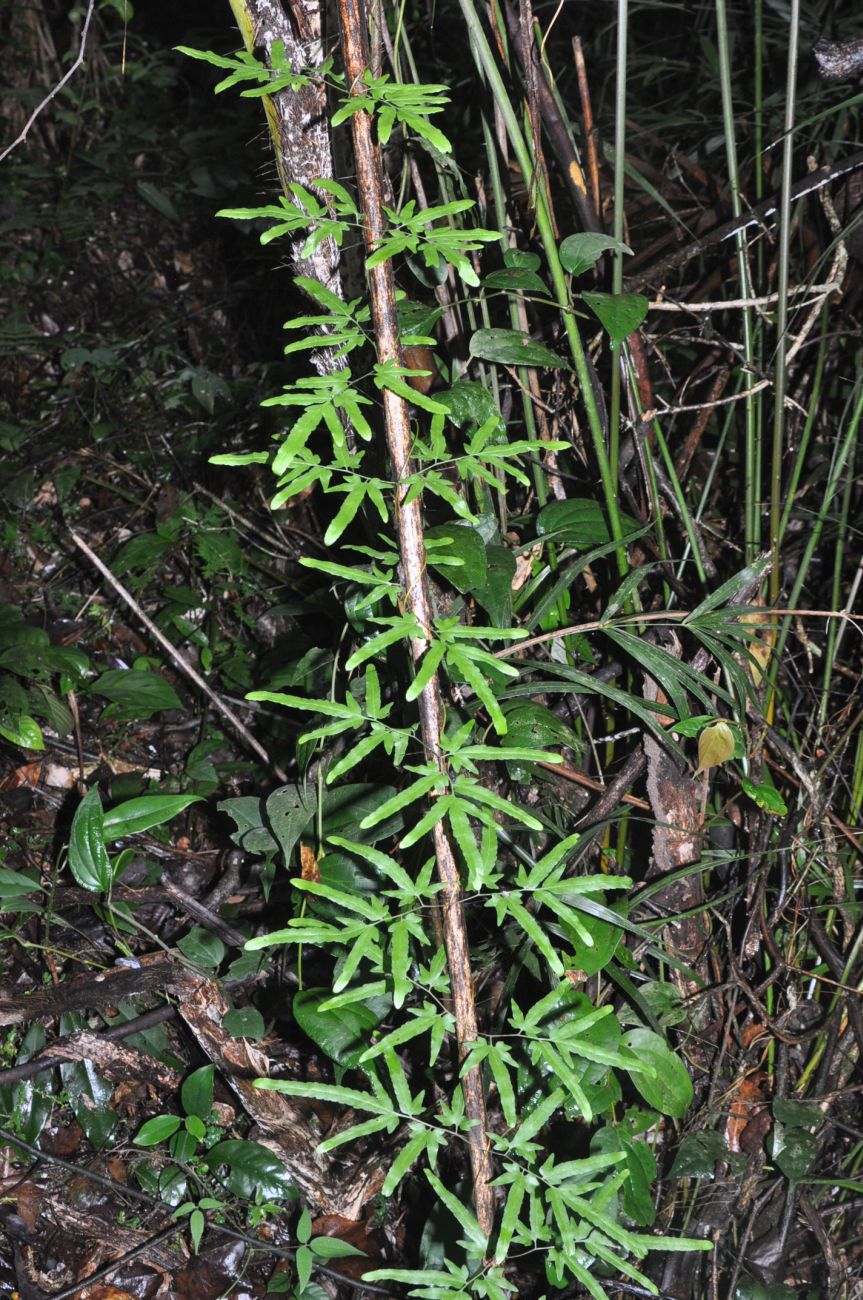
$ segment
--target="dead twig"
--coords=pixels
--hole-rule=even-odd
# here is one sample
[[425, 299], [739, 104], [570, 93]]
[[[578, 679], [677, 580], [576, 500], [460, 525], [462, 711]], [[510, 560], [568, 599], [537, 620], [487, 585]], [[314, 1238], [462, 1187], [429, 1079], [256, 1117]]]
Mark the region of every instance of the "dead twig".
[[[0, 1088], [34, 1077], [71, 1059], [67, 1050], [80, 1041], [80, 1035], [74, 1034], [64, 1038], [58, 1039], [48, 1045], [39, 1056], [18, 1064], [0, 1072]], [[106, 1042], [113, 1042], [144, 1031], [175, 1017], [175, 1008], [169, 1004], [164, 1004], [121, 1024], [112, 1027], [97, 1037]]]
[[273, 772], [280, 781], [287, 784], [289, 779], [286, 773], [270, 756], [267, 751], [234, 712], [212, 688], [152, 621], [124, 585], [112, 574], [110, 570], [79, 535], [72, 533], [71, 538], [76, 547], [85, 555], [165, 652], [176, 668], [199, 688], [222, 716], [226, 719], [239, 737]]
[[[708, 249], [733, 237], [740, 231], [753, 226], [763, 227], [773, 223], [777, 212], [777, 197], [773, 196], [753, 208], [741, 217], [729, 220], [661, 259], [645, 270], [625, 278], [626, 290], [639, 289], [645, 285], [663, 282], [671, 271], [678, 269]], [[844, 160], [802, 178], [791, 187], [791, 202], [795, 201], [822, 188], [837, 179], [863, 167], [863, 151], [856, 151]]]
[[231, 947], [243, 948], [248, 938], [228, 922], [176, 885], [167, 874], [163, 873], [160, 883], [166, 894], [176, 902], [178, 906], [201, 925]]
[[74, 75], [83, 63], [89, 28], [95, 8], [95, 0], [89, 0], [82, 29], [78, 53], [67, 71], [33, 111], [18, 135], [0, 154], [0, 163], [19, 145], [25, 141], [36, 120]]

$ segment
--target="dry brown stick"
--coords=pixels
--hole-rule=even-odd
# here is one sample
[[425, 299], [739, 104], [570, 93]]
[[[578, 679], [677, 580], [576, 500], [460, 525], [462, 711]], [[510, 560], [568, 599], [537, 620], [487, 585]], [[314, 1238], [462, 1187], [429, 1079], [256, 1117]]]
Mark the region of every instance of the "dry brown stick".
[[[4, 1087], [33, 1077], [58, 1065], [64, 1064], [70, 1059], [64, 1052], [66, 1047], [79, 1037], [73, 1034], [61, 1039], [57, 1039], [47, 1045], [39, 1056], [0, 1071], [0, 1087]], [[98, 1037], [108, 1042], [113, 1042], [147, 1030], [177, 1015], [172, 1004], [164, 1004], [107, 1030]]]
[[58, 984], [25, 992], [13, 990], [0, 994], [0, 1026], [26, 1023], [45, 1017], [53, 1018], [72, 1011], [90, 1010], [96, 1007], [115, 1005], [121, 999], [164, 991], [167, 963], [160, 955], [134, 969], [118, 966], [99, 971], [88, 971], [71, 977]]
[[643, 771], [646, 761], [641, 753], [632, 754], [624, 768], [608, 786], [582, 773], [563, 765], [540, 761], [536, 765], [558, 777], [600, 794], [601, 798], [584, 816], [578, 824], [583, 830], [587, 825], [603, 819], [621, 802], [644, 811], [650, 811], [649, 802], [625, 792]]
[[601, 230], [602, 199], [601, 195], [598, 138], [598, 132], [594, 124], [590, 91], [581, 39], [577, 35], [572, 42], [580, 96], [585, 144], [593, 207], [597, 217], [597, 228]]
[[676, 460], [675, 469], [681, 482], [687, 475], [691, 461], [698, 447], [715, 405], [722, 397], [732, 372], [730, 366], [724, 364], [717, 372], [705, 401], [699, 410]]
[[[395, 487], [395, 508], [406, 605], [423, 633], [412, 641], [412, 654], [415, 662], [424, 654], [431, 640], [432, 612], [427, 581], [422, 512], [419, 498], [408, 499], [409, 479], [413, 471], [410, 455], [412, 437], [407, 403], [389, 388], [382, 389], [386, 439]], [[474, 990], [458, 866], [443, 821], [438, 821], [433, 833], [438, 873], [442, 884], [443, 920], [459, 1052], [463, 1059], [477, 1036]], [[372, 133], [372, 120], [364, 110], [351, 115], [359, 198], [363, 213], [365, 244], [370, 253], [380, 245], [385, 234], [381, 153]], [[476, 1214], [482, 1231], [490, 1236], [494, 1220], [494, 1197], [489, 1185], [489, 1156], [486, 1135], [486, 1113], [480, 1070], [476, 1066], [465, 1073], [462, 1082], [466, 1116], [472, 1125], [468, 1133]], [[380, 363], [399, 362], [398, 324], [392, 261], [386, 261], [368, 269], [372, 315]], [[367, 64], [362, 13], [359, 0], [340, 0], [339, 7], [346, 72], [351, 93], [358, 93]], [[421, 732], [427, 756], [443, 773], [445, 765], [440, 746], [444, 714], [439, 678], [435, 672], [418, 698]]]
[[[600, 229], [587, 188], [583, 171], [575, 154], [564, 122], [549, 84], [550, 73], [540, 60], [534, 40], [530, 39], [532, 30], [532, 16], [520, 4], [519, 13], [524, 12], [527, 21], [523, 27], [512, 3], [505, 0], [503, 11], [510, 40], [522, 66], [532, 126], [536, 125], [533, 142], [537, 163], [544, 178], [540, 183], [546, 184], [547, 170], [542, 159], [536, 110], [538, 109], [553, 151], [557, 158], [567, 191], [584, 230], [595, 231]], [[525, 183], [530, 186], [530, 178], [525, 177]]]
[[[731, 238], [740, 231], [753, 226], [770, 226], [776, 221], [777, 199], [774, 195], [751, 209], [741, 217], [729, 220], [700, 235], [682, 248], [678, 248], [646, 269], [625, 277], [624, 286], [629, 292], [645, 285], [664, 281], [669, 274], [711, 247]], [[822, 188], [837, 179], [863, 167], [863, 151], [856, 151], [834, 165], [821, 167], [814, 173], [794, 183], [791, 188], [791, 200], [795, 201]]]
[[95, 0], [89, 0], [82, 28], [78, 51], [73, 62], [63, 75], [33, 110], [17, 137], [0, 152], [0, 163], [17, 147], [25, 141], [34, 123], [48, 105], [59, 93], [83, 64], [89, 28], [95, 9]]
[[215, 935], [229, 946], [243, 948], [249, 936], [239, 931], [223, 918], [217, 915], [209, 908], [194, 898], [175, 884], [167, 873], [163, 873], [160, 883], [165, 893], [175, 901], [183, 910], [203, 927]]
[[84, 541], [79, 535], [71, 533], [72, 540], [137, 617], [147, 631], [166, 653], [175, 667], [198, 687], [206, 696], [217, 710], [230, 724], [237, 734], [275, 774], [280, 781], [288, 783], [288, 775], [271, 758], [265, 749], [230, 707], [217, 694], [152, 621], [127, 589]]

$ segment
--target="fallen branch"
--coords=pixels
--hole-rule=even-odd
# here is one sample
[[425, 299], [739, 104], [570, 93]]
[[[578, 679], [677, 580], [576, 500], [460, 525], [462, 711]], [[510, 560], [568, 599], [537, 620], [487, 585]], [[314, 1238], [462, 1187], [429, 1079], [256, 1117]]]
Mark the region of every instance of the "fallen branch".
[[147, 631], [166, 653], [176, 668], [199, 688], [222, 716], [226, 719], [239, 737], [273, 772], [281, 782], [287, 784], [289, 779], [285, 771], [278, 765], [235, 713], [209, 685], [152, 621], [127, 589], [111, 572], [103, 562], [78, 534], [72, 533], [71, 538], [76, 547], [83, 553], [137, 617]]
[[39, 116], [69, 81], [83, 63], [86, 43], [90, 25], [95, 8], [95, 0], [89, 0], [87, 11], [84, 20], [78, 52], [73, 62], [67, 71], [33, 111], [18, 135], [0, 154], [0, 163], [18, 146], [25, 141], [32, 127]]

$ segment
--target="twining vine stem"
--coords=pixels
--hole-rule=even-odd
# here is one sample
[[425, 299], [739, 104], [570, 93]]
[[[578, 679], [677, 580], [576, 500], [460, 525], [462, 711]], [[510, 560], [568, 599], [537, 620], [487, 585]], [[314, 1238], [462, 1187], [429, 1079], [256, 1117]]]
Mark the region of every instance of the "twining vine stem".
[[[414, 663], [423, 655], [431, 640], [432, 612], [427, 579], [421, 500], [408, 500], [408, 482], [412, 473], [409, 413], [404, 398], [384, 387], [383, 400], [385, 431], [395, 490], [395, 512], [406, 606], [426, 635], [414, 638], [411, 647]], [[442, 884], [443, 925], [460, 1059], [464, 1058], [477, 1037], [474, 992], [459, 870], [443, 820], [437, 822], [433, 834], [438, 874]], [[373, 136], [371, 117], [361, 110], [351, 116], [360, 205], [363, 212], [365, 243], [369, 252], [375, 251], [385, 236], [381, 150]], [[489, 1156], [486, 1135], [486, 1114], [480, 1069], [473, 1066], [462, 1079], [466, 1116], [472, 1125], [468, 1131], [476, 1218], [485, 1234], [491, 1235], [494, 1219], [494, 1199], [489, 1183]], [[372, 315], [380, 362], [401, 364], [394, 277], [391, 260], [373, 266], [368, 272]], [[368, 63], [360, 0], [340, 0], [339, 9], [348, 86], [357, 94]], [[434, 672], [417, 700], [422, 736], [427, 757], [443, 771], [446, 767], [440, 747], [444, 713], [439, 677]]]

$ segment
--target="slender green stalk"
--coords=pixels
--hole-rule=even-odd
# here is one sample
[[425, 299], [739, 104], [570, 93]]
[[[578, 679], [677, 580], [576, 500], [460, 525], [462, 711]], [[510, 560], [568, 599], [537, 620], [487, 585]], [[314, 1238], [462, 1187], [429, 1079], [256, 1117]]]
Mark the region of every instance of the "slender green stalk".
[[[833, 575], [831, 588], [830, 607], [837, 610], [842, 604], [842, 578], [850, 527], [850, 515], [852, 496], [856, 486], [853, 471], [845, 475], [833, 563]], [[818, 713], [819, 728], [823, 728], [827, 718], [833, 672], [845, 624], [835, 619], [828, 623], [824, 660], [824, 673], [821, 685], [821, 696]]]
[[854, 760], [849, 804], [851, 818], [855, 821], [859, 820], [863, 811], [863, 733], [859, 733]]
[[755, 174], [755, 189], [756, 201], [763, 199], [764, 179], [762, 162], [764, 134], [763, 78], [764, 64], [763, 0], [754, 0], [754, 73], [753, 96], [753, 129], [756, 165]]
[[673, 459], [659, 421], [655, 420], [653, 424], [654, 435], [686, 532], [699, 579], [702, 584], [706, 582], [706, 574], [697, 537], [690, 510], [676, 471]]
[[[581, 339], [572, 309], [566, 276], [559, 257], [550, 215], [542, 188], [538, 186], [535, 191], [537, 228], [544, 249], [556, 300], [560, 308], [569, 346], [585, 407], [595, 455], [599, 468], [612, 537], [619, 542], [623, 535], [617, 499], [617, 484], [612, 475], [599, 412]], [[526, 179], [531, 175], [532, 165], [530, 154], [476, 9], [472, 0], [458, 0], [471, 38], [472, 48], [489, 85], [519, 166]], [[617, 550], [617, 561], [621, 574], [625, 574], [628, 568], [625, 552], [622, 546]]]
[[[613, 234], [619, 245], [623, 242], [625, 225], [624, 194], [625, 169], [624, 162], [626, 135], [626, 94], [628, 15], [628, 0], [618, 0], [617, 9], [614, 162], [614, 201]], [[621, 410], [621, 352], [619, 344], [613, 344], [611, 350], [612, 356], [609, 429], [609, 453], [610, 471], [614, 482], [618, 482], [619, 464], [619, 441]], [[613, 293], [621, 295], [623, 287], [623, 254], [619, 249], [614, 252], [612, 286]]]
[[778, 281], [777, 342], [774, 367], [774, 403], [771, 473], [770, 518], [770, 541], [773, 557], [770, 579], [770, 599], [774, 604], [778, 598], [780, 587], [780, 549], [782, 498], [782, 456], [784, 444], [785, 416], [784, 404], [787, 382], [786, 364], [787, 344], [789, 260], [790, 245], [791, 191], [799, 27], [799, 0], [791, 0], [781, 190], [779, 213], [780, 236], [777, 272]]
[[[819, 511], [808, 535], [806, 544], [788, 600], [788, 608], [795, 608], [808, 575], [811, 562], [819, 543], [827, 517], [842, 483], [847, 466], [856, 446], [863, 410], [863, 380], [859, 374], [852, 398], [854, 403], [845, 433], [834, 449], [833, 458]], [[776, 666], [781, 661], [791, 622], [790, 617], [785, 617], [780, 628], [775, 651], [772, 676], [775, 676]]]
[[806, 456], [814, 425], [815, 418], [821, 403], [828, 340], [827, 321], [829, 309], [826, 301], [822, 308], [820, 327], [820, 338], [815, 371], [809, 398], [808, 409], [800, 442], [794, 462], [789, 483], [785, 493], [785, 502], [781, 517], [778, 535], [778, 545], [780, 549], [786, 532], [802, 474], [806, 463]]
[[[737, 219], [741, 216], [743, 208], [737, 155], [726, 4], [726, 0], [715, 0], [723, 123], [733, 216]], [[744, 400], [745, 410], [744, 470], [745, 480], [744, 533], [746, 561], [752, 562], [760, 545], [759, 452], [755, 404], [751, 395]], [[743, 307], [742, 312], [744, 355], [746, 367], [740, 379], [745, 390], [750, 389], [755, 366], [755, 354], [751, 308]], [[740, 295], [745, 298], [753, 296], [747, 256], [746, 232], [742, 229], [735, 234]]]

